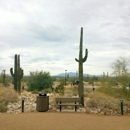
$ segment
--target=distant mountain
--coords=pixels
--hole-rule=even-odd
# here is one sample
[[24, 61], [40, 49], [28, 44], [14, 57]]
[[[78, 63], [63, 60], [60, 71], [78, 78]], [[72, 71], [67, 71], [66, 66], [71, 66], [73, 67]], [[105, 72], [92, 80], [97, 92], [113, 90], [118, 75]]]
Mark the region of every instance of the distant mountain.
[[[67, 71], [66, 76], [69, 75], [69, 77], [78, 77], [78, 72], [77, 74], [74, 72], [68, 72]], [[83, 74], [84, 77], [88, 77], [87, 76], [91, 77], [96, 76], [101, 77], [101, 75], [95, 75], [87, 74]], [[61, 73], [56, 75], [54, 76], [56, 77], [65, 77], [65, 73]]]

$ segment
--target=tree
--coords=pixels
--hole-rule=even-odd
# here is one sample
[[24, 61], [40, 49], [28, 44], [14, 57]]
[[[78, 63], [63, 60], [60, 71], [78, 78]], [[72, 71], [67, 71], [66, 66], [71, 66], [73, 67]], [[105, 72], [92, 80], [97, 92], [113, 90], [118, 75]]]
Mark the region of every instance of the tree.
[[[122, 94], [126, 97], [125, 98], [129, 99], [130, 98], [130, 86], [127, 84], [130, 84], [130, 80], [129, 75], [130, 74], [129, 71], [128, 66], [130, 62], [130, 59], [123, 57], [119, 57], [116, 61], [112, 63], [113, 74], [112, 72], [112, 74], [116, 76], [116, 82], [120, 83], [122, 86], [122, 91], [123, 89], [122, 93], [123, 92]], [[129, 89], [129, 90], [127, 90], [127, 86]]]
[[53, 86], [53, 81], [52, 77], [51, 77], [49, 72], [43, 71], [33, 71], [35, 72], [30, 72], [30, 77], [28, 83], [28, 87], [29, 85], [28, 90], [31, 91], [36, 90], [40, 91], [46, 89], [47, 88], [51, 88], [52, 84]]
[[123, 57], [119, 57], [116, 61], [112, 63], [112, 66], [111, 66], [113, 70], [112, 74], [116, 76], [127, 75], [129, 75], [128, 68], [128, 64], [130, 63], [130, 59]]

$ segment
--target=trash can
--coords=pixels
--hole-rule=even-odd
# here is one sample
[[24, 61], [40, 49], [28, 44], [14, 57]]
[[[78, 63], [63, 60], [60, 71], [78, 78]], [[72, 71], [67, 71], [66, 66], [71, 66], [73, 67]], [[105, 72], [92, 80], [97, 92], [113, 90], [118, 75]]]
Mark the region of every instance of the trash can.
[[39, 112], [44, 112], [49, 110], [49, 95], [48, 97], [46, 93], [40, 93], [38, 97], [37, 95], [37, 103], [36, 110]]

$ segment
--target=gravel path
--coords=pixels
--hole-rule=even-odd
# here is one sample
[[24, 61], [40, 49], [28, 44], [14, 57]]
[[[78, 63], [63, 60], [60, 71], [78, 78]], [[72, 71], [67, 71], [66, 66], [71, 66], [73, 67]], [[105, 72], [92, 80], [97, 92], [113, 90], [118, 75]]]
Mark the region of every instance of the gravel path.
[[13, 114], [0, 114], [0, 130], [130, 130], [130, 116], [126, 115], [112, 116], [96, 115], [92, 115], [84, 113], [80, 113], [60, 112], [37, 112], [33, 113], [29, 113]]

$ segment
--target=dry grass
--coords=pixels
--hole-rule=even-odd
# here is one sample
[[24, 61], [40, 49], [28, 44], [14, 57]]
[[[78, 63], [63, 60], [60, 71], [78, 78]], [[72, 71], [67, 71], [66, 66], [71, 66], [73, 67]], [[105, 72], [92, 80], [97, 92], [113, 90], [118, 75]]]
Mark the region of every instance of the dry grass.
[[96, 92], [91, 92], [93, 93], [89, 93], [87, 97], [89, 98], [89, 100], [85, 102], [87, 107], [94, 108], [99, 108], [103, 106], [104, 107], [109, 107], [113, 108], [113, 106], [115, 103], [115, 99], [112, 97], [106, 95], [102, 93]]
[[13, 89], [7, 88], [1, 85], [0, 86], [0, 112], [4, 112], [7, 111], [7, 106], [9, 102], [13, 102], [17, 101], [18, 97], [18, 95]]
[[77, 96], [78, 94], [78, 86], [74, 85], [76, 86], [67, 85], [69, 86], [66, 86], [64, 92], [66, 97], [68, 97]]

